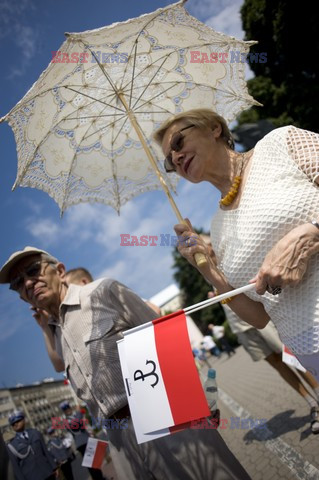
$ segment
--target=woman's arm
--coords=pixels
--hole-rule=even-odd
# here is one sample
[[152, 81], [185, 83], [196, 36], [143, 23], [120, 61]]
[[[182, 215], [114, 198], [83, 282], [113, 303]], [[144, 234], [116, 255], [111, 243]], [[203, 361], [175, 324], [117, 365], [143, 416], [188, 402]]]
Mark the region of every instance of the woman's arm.
[[[310, 222], [304, 224], [294, 228], [275, 245], [266, 256], [262, 265], [259, 271], [252, 281], [256, 282], [256, 292], [263, 295], [269, 285], [270, 289], [277, 287], [296, 286], [302, 279], [307, 269], [310, 258], [319, 252], [319, 229]], [[319, 184], [319, 134], [291, 126], [288, 132], [285, 146], [288, 152], [289, 157], [293, 160], [301, 171], [305, 174], [304, 181], [309, 181], [317, 185]], [[319, 214], [312, 219], [319, 222]]]
[[[180, 240], [177, 247], [182, 256], [199, 271], [209, 284], [213, 285], [217, 290], [220, 295], [234, 289], [228, 282], [223, 273], [218, 269], [214, 252], [211, 245], [206, 244], [202, 238], [193, 232], [191, 225], [178, 224], [174, 228]], [[270, 319], [261, 302], [257, 302], [251, 299], [244, 294], [241, 294], [232, 298], [228, 305], [239, 317], [256, 328], [261, 329], [265, 327]], [[200, 267], [198, 267], [194, 259], [195, 253], [203, 253], [207, 259], [207, 263]]]
[[310, 258], [314, 255], [319, 252], [319, 228], [309, 222], [293, 229], [278, 242], [270, 251], [266, 256], [264, 261], [258, 273], [251, 281], [256, 283], [256, 292], [261, 295], [264, 294], [268, 286], [272, 288], [278, 287], [295, 286], [301, 281], [307, 269]]

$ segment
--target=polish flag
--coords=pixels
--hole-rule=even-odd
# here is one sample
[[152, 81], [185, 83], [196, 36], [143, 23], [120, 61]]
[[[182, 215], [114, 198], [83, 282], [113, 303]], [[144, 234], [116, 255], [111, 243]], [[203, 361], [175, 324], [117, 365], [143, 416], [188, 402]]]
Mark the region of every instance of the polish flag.
[[82, 463], [82, 466], [87, 467], [98, 469], [102, 469], [101, 468], [105, 455], [108, 443], [105, 441], [99, 440], [95, 438], [89, 437], [86, 448]]
[[128, 377], [123, 375], [129, 402], [133, 398], [135, 418], [144, 434], [154, 432], [173, 427], [210, 415], [210, 412], [195, 363], [189, 339], [186, 319], [184, 311], [180, 311], [124, 332], [124, 345], [126, 369]]

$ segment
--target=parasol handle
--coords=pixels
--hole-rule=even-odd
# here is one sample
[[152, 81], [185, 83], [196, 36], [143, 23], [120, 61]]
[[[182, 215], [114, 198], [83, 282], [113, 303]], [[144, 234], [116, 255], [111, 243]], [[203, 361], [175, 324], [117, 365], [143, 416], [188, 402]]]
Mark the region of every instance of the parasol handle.
[[[200, 253], [195, 253], [194, 257], [196, 262], [196, 265], [199, 267], [201, 267], [207, 264], [207, 259], [204, 254]], [[177, 219], [182, 223], [182, 224], [187, 225], [187, 222], [180, 216], [181, 217]]]
[[[173, 210], [179, 222], [183, 224], [187, 224], [183, 218], [175, 202], [167, 185], [147, 144], [140, 128], [137, 121], [133, 111], [130, 109], [122, 92], [116, 92], [123, 105], [125, 109], [133, 127], [139, 139], [150, 162], [159, 180], [164, 191], [167, 196]], [[206, 264], [207, 260], [205, 256], [201, 253], [196, 253], [194, 256], [197, 266], [200, 267]]]

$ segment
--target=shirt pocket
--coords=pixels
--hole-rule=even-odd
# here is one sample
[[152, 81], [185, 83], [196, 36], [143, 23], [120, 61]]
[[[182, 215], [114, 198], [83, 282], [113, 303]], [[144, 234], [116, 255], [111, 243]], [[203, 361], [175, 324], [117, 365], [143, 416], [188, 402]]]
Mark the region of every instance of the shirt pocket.
[[114, 325], [114, 323], [113, 319], [109, 318], [99, 318], [101, 319], [96, 319], [92, 324], [92, 326], [91, 331], [83, 336], [83, 339], [86, 345], [90, 344], [92, 342], [100, 340], [109, 333], [112, 329]]

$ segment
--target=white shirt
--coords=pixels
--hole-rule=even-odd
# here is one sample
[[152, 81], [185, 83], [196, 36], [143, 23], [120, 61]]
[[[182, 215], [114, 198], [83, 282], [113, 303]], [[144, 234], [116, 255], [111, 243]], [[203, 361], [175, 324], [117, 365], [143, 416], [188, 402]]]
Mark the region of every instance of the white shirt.
[[201, 343], [201, 344], [205, 350], [209, 350], [215, 347], [216, 345], [211, 336], [209, 335], [206, 336], [205, 335]]
[[[246, 285], [257, 273], [266, 255], [276, 243], [294, 228], [319, 217], [319, 187], [313, 183], [319, 172], [319, 135], [290, 126], [273, 130], [256, 144], [251, 161], [251, 166], [238, 208], [231, 210], [219, 209], [213, 218], [211, 226], [211, 240], [219, 266], [232, 286], [236, 288]], [[319, 253], [310, 258], [307, 270], [299, 286], [284, 288], [280, 295], [274, 296], [266, 292], [263, 297], [250, 290], [246, 295], [256, 301], [261, 302], [277, 329], [282, 342], [297, 354], [311, 354], [319, 351]]]

